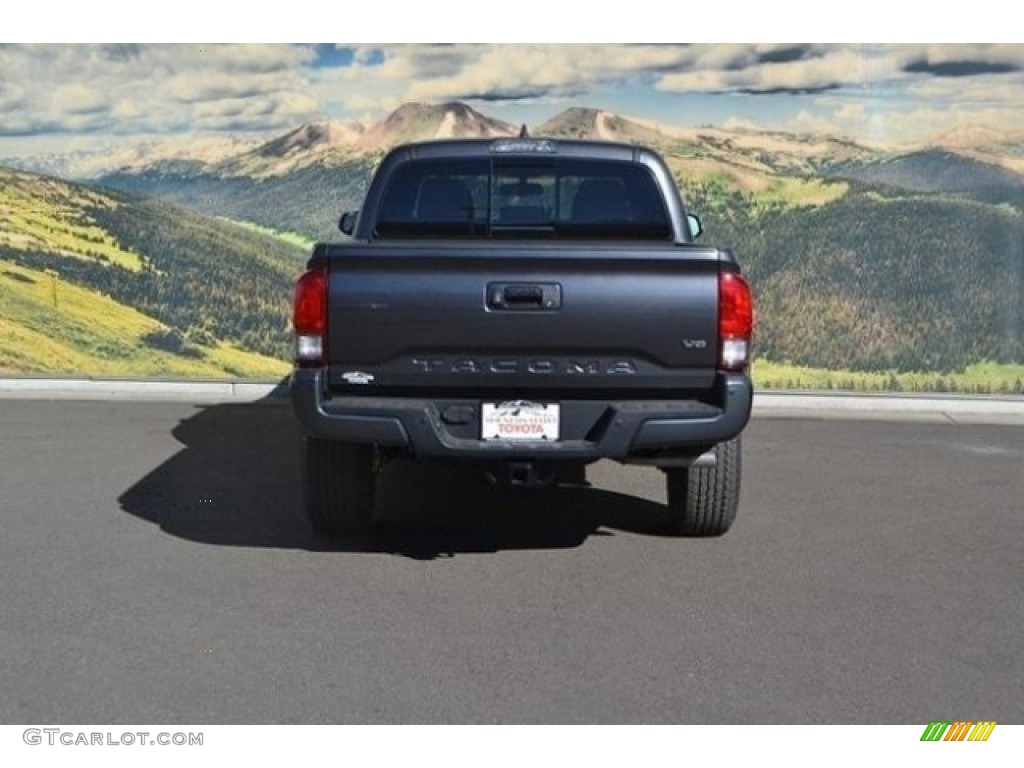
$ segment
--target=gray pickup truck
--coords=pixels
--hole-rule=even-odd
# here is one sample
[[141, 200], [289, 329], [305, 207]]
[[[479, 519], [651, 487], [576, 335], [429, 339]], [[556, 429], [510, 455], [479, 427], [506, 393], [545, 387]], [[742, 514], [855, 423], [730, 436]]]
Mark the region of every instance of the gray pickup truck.
[[749, 420], [753, 392], [748, 370], [753, 319], [752, 294], [731, 251], [694, 244], [701, 222], [686, 212], [670, 172], [656, 153], [642, 147], [609, 143], [521, 138], [424, 142], [397, 147], [382, 160], [360, 212], [343, 215], [340, 226], [352, 242], [318, 245], [296, 286], [294, 307], [295, 367], [291, 380], [292, 405], [303, 430], [304, 496], [315, 529], [330, 536], [359, 529], [372, 521], [377, 471], [391, 457], [472, 462], [497, 482], [529, 487], [585, 480], [585, 466], [602, 458], [659, 468], [666, 476], [669, 520], [680, 536], [714, 536], [726, 533], [736, 516], [740, 485], [740, 434]]

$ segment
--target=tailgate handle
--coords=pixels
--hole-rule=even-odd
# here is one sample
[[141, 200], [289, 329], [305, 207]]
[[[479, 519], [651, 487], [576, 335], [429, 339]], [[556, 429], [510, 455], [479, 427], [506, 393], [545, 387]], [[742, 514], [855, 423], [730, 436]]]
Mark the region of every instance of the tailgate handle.
[[561, 305], [561, 286], [556, 284], [496, 283], [488, 284], [487, 297], [487, 305], [489, 309], [506, 310], [548, 310], [559, 309]]

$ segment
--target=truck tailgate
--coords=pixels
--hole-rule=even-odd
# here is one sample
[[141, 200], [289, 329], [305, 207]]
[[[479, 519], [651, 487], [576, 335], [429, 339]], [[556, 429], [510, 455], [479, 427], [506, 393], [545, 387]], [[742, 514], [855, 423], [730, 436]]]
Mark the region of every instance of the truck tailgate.
[[645, 246], [604, 244], [516, 243], [507, 240], [490, 243], [419, 242], [415, 244], [319, 246], [312, 261], [329, 267], [328, 383], [332, 390], [366, 393], [458, 390], [521, 393], [557, 389], [560, 393], [633, 390], [672, 392], [709, 389], [714, 385], [717, 354], [718, 273], [722, 265], [719, 250], [688, 245]]

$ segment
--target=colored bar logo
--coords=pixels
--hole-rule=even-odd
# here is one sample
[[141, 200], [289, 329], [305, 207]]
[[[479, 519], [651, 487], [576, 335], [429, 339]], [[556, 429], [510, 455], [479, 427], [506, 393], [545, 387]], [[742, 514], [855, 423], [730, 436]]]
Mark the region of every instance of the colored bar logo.
[[920, 740], [925, 741], [987, 741], [998, 723], [994, 721], [958, 721], [952, 722], [932, 721], [927, 726]]

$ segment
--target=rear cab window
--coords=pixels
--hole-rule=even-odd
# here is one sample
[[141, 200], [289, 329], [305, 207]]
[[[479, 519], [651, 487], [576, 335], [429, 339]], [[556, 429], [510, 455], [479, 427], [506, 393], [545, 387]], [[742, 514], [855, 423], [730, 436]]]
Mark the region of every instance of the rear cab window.
[[373, 236], [380, 239], [436, 237], [490, 238], [511, 237], [590, 238], [671, 241], [673, 233], [670, 218], [657, 181], [648, 167], [636, 162], [565, 157], [506, 156], [463, 158], [427, 158], [408, 161], [396, 168], [383, 192]]

